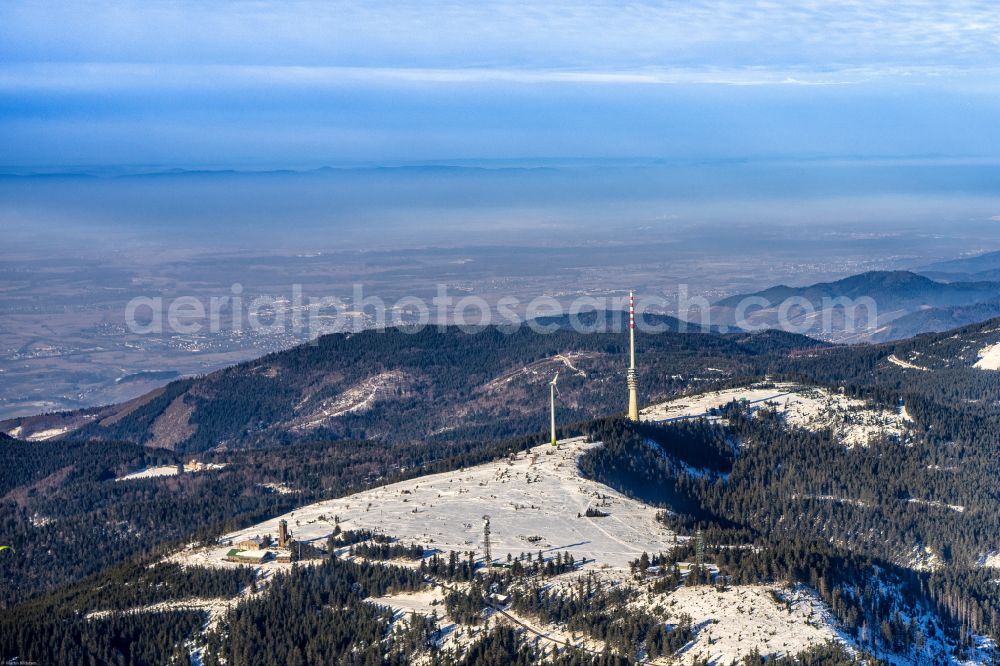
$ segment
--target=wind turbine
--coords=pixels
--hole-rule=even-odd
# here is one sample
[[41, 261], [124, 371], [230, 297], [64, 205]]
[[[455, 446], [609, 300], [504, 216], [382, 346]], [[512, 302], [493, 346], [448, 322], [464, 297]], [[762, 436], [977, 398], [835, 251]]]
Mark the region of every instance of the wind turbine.
[[551, 443], [554, 447], [556, 444], [556, 432], [555, 409], [555, 401], [556, 387], [559, 373], [557, 372], [550, 384], [550, 403], [551, 425]]

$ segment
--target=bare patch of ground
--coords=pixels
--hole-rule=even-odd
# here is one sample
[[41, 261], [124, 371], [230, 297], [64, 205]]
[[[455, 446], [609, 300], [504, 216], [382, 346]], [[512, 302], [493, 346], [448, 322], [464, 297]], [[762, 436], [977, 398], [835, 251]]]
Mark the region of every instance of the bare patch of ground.
[[160, 448], [174, 449], [177, 445], [192, 436], [197, 431], [197, 426], [191, 424], [189, 420], [194, 411], [194, 407], [186, 403], [184, 399], [185, 395], [181, 394], [173, 400], [164, 412], [156, 418], [150, 429], [152, 437], [148, 444], [150, 446]]

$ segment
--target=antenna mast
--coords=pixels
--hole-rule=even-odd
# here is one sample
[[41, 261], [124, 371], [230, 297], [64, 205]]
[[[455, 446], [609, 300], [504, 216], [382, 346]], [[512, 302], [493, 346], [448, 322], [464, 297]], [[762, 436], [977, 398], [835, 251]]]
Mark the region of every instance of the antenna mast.
[[634, 299], [634, 292], [630, 289], [629, 314], [630, 356], [630, 364], [627, 374], [627, 382], [629, 394], [628, 413], [629, 420], [635, 421], [639, 421], [637, 390], [638, 385], [637, 378], [637, 373], [635, 365], [635, 336]]

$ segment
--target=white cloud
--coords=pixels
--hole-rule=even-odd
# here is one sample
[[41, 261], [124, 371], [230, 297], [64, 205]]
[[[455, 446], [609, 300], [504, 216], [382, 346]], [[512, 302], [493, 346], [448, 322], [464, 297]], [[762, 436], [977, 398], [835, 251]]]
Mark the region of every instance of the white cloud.
[[757, 67], [778, 71], [824, 72], [876, 66], [976, 68], [993, 65], [1000, 40], [1000, 13], [993, 2], [918, 0], [795, 0], [759, 2], [740, 0], [669, 0], [658, 2], [523, 3], [519, 2], [458, 3], [426, 1], [268, 1], [245, 3], [191, 1], [159, 4], [112, 1], [9, 0], [0, 4], [0, 62], [129, 62], [323, 66], [450, 70], [573, 70], [582, 71], [715, 68], [723, 71]]

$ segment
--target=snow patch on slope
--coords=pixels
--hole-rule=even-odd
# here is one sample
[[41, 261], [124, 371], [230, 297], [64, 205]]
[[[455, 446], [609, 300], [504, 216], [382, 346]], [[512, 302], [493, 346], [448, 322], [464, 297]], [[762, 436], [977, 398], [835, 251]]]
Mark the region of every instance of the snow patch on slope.
[[292, 426], [292, 430], [308, 430], [322, 426], [329, 420], [348, 414], [362, 412], [371, 408], [377, 400], [386, 398], [391, 392], [405, 383], [407, 378], [403, 372], [394, 370], [372, 376], [344, 391], [338, 396], [323, 401], [312, 409], [306, 416], [302, 417]]
[[640, 417], [643, 421], [668, 422], [699, 418], [718, 419], [711, 412], [733, 402], [742, 403], [751, 410], [770, 408], [783, 415], [788, 426], [814, 431], [831, 429], [846, 446], [864, 446], [883, 435], [903, 439], [912, 420], [904, 409], [897, 412], [873, 406], [861, 400], [834, 393], [826, 389], [790, 383], [759, 384], [692, 395], [650, 406], [641, 410]]
[[973, 367], [986, 370], [1000, 370], [1000, 343], [988, 346], [980, 350], [977, 361]]
[[180, 473], [177, 465], [164, 465], [145, 468], [123, 476], [116, 479], [117, 482], [174, 476]]
[[906, 369], [912, 369], [922, 371], [929, 371], [930, 369], [899, 358], [894, 354], [887, 358], [888, 361], [893, 364]]
[[811, 647], [830, 641], [841, 641], [841, 637], [835, 628], [836, 622], [829, 609], [812, 589], [802, 586], [787, 588], [760, 585], [731, 586], [720, 592], [713, 586], [682, 587], [666, 596], [665, 601], [675, 615], [688, 614], [699, 629], [692, 644], [684, 648], [684, 654], [698, 654], [712, 663], [727, 664], [737, 661], [757, 650], [764, 655], [794, 655]]

